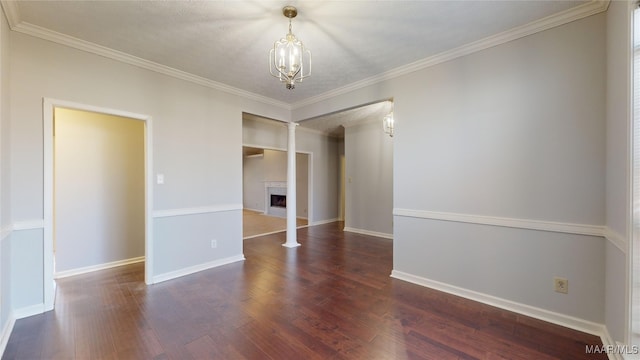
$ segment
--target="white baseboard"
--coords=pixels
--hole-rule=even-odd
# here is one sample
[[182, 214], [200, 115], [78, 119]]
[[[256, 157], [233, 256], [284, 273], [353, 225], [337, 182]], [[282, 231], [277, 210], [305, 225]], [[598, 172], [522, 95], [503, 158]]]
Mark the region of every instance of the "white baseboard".
[[47, 311], [46, 307], [44, 303], [40, 303], [40, 304], [33, 305], [13, 310], [13, 315], [15, 318], [17, 320], [35, 315], [41, 314]]
[[[275, 234], [279, 233], [286, 232], [286, 229], [281, 229], [283, 230], [278, 230], [265, 233], [258, 234], [245, 237], [243, 237], [243, 240], [245, 240], [259, 237], [264, 236]], [[300, 228], [299, 226], [298, 228]]]
[[79, 275], [106, 269], [137, 263], [145, 261], [145, 256], [138, 257], [101, 264], [80, 268], [67, 270], [54, 273], [54, 279], [58, 279], [72, 276]]
[[4, 353], [7, 345], [11, 334], [15, 324], [16, 319], [12, 312], [9, 316], [5, 325], [2, 329], [2, 331], [0, 334], [0, 357], [5, 354]]
[[[606, 326], [603, 325], [603, 327], [600, 336], [601, 340], [603, 344], [603, 348], [614, 348], [618, 345], [611, 337]], [[611, 360], [624, 360], [623, 356], [624, 355], [613, 352], [609, 353], [608, 354], [608, 358]]]
[[349, 227], [344, 227], [343, 231], [351, 232], [365, 235], [379, 237], [393, 240], [393, 234], [384, 233], [366, 230], [362, 229], [358, 229]]
[[604, 325], [585, 320], [520, 303], [485, 294], [417, 276], [399, 271], [393, 269], [391, 277], [458, 296], [514, 312], [551, 323], [601, 337], [603, 341], [611, 342], [610, 337], [604, 338], [606, 334]]
[[312, 222], [314, 223], [309, 224], [309, 226], [313, 226], [327, 224], [339, 221], [339, 219], [338, 218], [334, 218], [332, 219], [323, 220]]
[[159, 275], [153, 276], [153, 283], [158, 283], [170, 280], [202, 271], [224, 265], [240, 261], [244, 261], [245, 259], [244, 254], [238, 255], [213, 261], [170, 272]]

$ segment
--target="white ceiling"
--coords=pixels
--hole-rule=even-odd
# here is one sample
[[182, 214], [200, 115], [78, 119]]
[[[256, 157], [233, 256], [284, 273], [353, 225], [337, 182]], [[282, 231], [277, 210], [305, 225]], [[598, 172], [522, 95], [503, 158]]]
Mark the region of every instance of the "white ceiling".
[[[77, 1], [19, 1], [1, 0], [13, 29], [31, 29], [30, 33], [53, 32], [128, 54], [218, 83], [288, 104], [294, 104], [462, 46], [529, 23], [588, 2], [563, 0], [447, 1], [365, 1], [361, 0], [327, 1], [259, 1], [255, 0], [201, 1], [106, 1], [97, 0]], [[298, 15], [293, 21], [293, 31], [313, 53], [312, 76], [293, 90], [288, 90], [268, 73], [268, 53], [274, 42], [284, 36], [288, 28], [288, 21], [280, 11], [286, 4], [298, 7]], [[321, 126], [325, 121], [317, 120], [305, 123], [322, 131], [336, 130], [334, 124], [342, 122], [335, 113], [330, 118], [331, 128]]]

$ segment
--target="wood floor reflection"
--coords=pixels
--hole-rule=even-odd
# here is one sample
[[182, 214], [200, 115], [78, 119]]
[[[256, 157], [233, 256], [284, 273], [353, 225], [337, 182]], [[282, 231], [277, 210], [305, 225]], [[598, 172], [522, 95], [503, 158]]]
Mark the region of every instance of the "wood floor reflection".
[[244, 240], [245, 260], [150, 286], [143, 284], [144, 264], [136, 264], [58, 280], [56, 310], [17, 321], [3, 357], [9, 359], [447, 359], [607, 359], [605, 354], [585, 355], [585, 344], [601, 344], [597, 337], [391, 278], [392, 262], [392, 241], [363, 235], [342, 232], [342, 222], [298, 229], [298, 240], [303, 246], [290, 249], [281, 246], [285, 239], [285, 233]]
[[[243, 238], [249, 238], [264, 234], [270, 234], [272, 233], [286, 230], [286, 218], [264, 215], [264, 213], [256, 211], [243, 209]], [[306, 219], [297, 219], [297, 227], [308, 225]]]

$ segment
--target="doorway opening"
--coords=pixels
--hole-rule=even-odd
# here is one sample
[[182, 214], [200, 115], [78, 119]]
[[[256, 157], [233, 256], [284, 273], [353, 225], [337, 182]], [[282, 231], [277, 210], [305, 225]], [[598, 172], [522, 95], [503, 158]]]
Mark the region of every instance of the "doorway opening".
[[336, 183], [336, 212], [339, 220], [343, 221], [345, 231], [392, 239], [393, 235], [393, 137], [386, 133], [383, 124], [383, 119], [393, 112], [393, 99], [361, 105], [305, 120], [299, 122], [301, 128], [307, 128], [338, 139], [337, 166], [338, 175], [335, 179]]
[[[287, 226], [286, 220], [287, 188], [287, 153], [284, 149], [267, 148], [255, 146], [243, 146], [243, 238], [246, 239], [263, 235], [285, 231]], [[311, 166], [311, 153], [296, 152], [296, 227], [306, 227], [310, 222]]]
[[53, 309], [55, 294], [54, 278], [69, 276], [136, 262], [145, 262], [145, 283], [151, 284], [153, 279], [151, 222], [152, 196], [151, 167], [151, 120], [149, 116], [49, 99], [45, 99], [43, 111], [44, 129], [44, 226], [44, 289], [45, 311]]

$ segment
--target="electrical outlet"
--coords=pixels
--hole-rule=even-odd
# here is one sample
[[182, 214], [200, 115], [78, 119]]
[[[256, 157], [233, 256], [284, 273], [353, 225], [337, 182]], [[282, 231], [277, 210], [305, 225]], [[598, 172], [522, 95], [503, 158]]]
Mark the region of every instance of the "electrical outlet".
[[555, 291], [559, 293], [568, 294], [568, 280], [565, 278], [558, 277], [554, 277], [554, 287]]
[[213, 239], [212, 241], [211, 239], [211, 248], [216, 248], [217, 246], [217, 240]]

